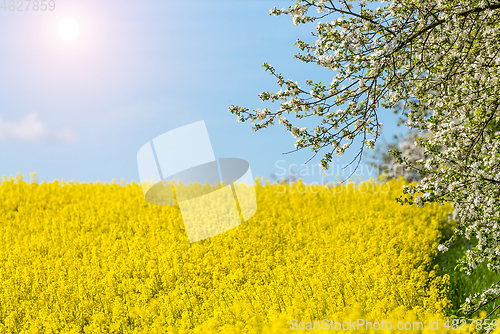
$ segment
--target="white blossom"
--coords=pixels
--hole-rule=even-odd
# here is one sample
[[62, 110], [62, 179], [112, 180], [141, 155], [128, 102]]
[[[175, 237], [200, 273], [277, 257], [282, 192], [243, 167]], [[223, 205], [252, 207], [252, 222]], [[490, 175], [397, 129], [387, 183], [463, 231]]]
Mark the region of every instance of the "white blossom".
[[[228, 108], [239, 120], [260, 120], [261, 124], [255, 124], [256, 131], [271, 126], [275, 118], [285, 114], [294, 115], [297, 121], [305, 117], [314, 116], [322, 125], [314, 124], [311, 129], [297, 127], [294, 120], [281, 118], [279, 122], [295, 137], [300, 137], [295, 147], [310, 149], [316, 154], [324, 147], [327, 151], [319, 164], [324, 168], [328, 167], [334, 153], [341, 156], [354, 140], [361, 137], [365, 147], [372, 148], [380, 135], [383, 124], [379, 122], [380, 106], [390, 110], [402, 106], [406, 116], [405, 124], [412, 132], [399, 143], [397, 149], [391, 153], [391, 162], [410, 170], [412, 177], [418, 173], [418, 185], [405, 188], [401, 202], [423, 206], [428, 202], [451, 203], [457, 232], [468, 238], [474, 235], [479, 235], [477, 248], [467, 253], [459, 265], [463, 272], [471, 274], [479, 263], [488, 262], [489, 270], [500, 270], [500, 232], [497, 225], [500, 218], [500, 202], [497, 197], [500, 190], [500, 87], [500, 27], [497, 21], [500, 11], [492, 1], [448, 0], [427, 1], [393, 0], [381, 2], [376, 10], [355, 5], [367, 6], [365, 0], [342, 1], [333, 6], [334, 2], [320, 0], [308, 2], [298, 1], [287, 9], [271, 10], [270, 15], [290, 15], [294, 25], [316, 22], [315, 42], [296, 41], [300, 51], [296, 56], [301, 62], [318, 64], [329, 73], [335, 72], [329, 86], [318, 82], [306, 81], [307, 90], [301, 90], [296, 83], [284, 80], [280, 73], [267, 63], [263, 65], [277, 80], [280, 90], [277, 94], [266, 92], [259, 96], [265, 101], [281, 103], [274, 113], [268, 110], [252, 113], [247, 109], [234, 106]], [[484, 300], [500, 296], [500, 289], [492, 288], [467, 299], [463, 310], [476, 308]], [[321, 18], [337, 15], [341, 16], [327, 23], [317, 22]], [[442, 251], [452, 246], [445, 243], [438, 248]]]

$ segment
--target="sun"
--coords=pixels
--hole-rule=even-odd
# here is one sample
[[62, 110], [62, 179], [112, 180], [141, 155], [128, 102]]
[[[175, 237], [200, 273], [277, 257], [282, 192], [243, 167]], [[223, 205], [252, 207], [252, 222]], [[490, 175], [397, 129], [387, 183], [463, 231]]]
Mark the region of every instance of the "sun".
[[71, 40], [77, 37], [79, 33], [80, 29], [78, 24], [75, 20], [70, 18], [66, 18], [59, 23], [58, 28], [58, 33], [60, 37], [66, 40]]

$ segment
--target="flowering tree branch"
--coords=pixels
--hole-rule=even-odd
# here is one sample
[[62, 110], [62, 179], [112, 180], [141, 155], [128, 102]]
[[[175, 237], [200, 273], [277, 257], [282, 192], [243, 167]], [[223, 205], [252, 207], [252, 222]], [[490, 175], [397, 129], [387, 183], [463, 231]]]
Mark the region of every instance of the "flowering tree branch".
[[[410, 160], [397, 150], [391, 152], [395, 160], [419, 171], [421, 178], [418, 184], [405, 188], [399, 202], [421, 206], [433, 202], [452, 202], [455, 209], [457, 222], [454, 236], [438, 249], [445, 252], [458, 234], [477, 236], [478, 244], [468, 251], [459, 262], [459, 268], [469, 274], [482, 262], [486, 262], [489, 269], [500, 270], [500, 113], [498, 108], [500, 95], [500, 2], [480, 0], [406, 0], [379, 1], [385, 5], [374, 10], [369, 8], [370, 0], [296, 0], [295, 4], [286, 9], [271, 8], [270, 15], [290, 15], [295, 25], [318, 21], [312, 35], [316, 41], [308, 43], [299, 39], [295, 43], [300, 50], [294, 57], [302, 61], [324, 67], [332, 80], [329, 84], [308, 80], [304, 83], [309, 88], [301, 88], [298, 83], [285, 78], [266, 62], [262, 67], [276, 78], [281, 89], [277, 92], [264, 92], [258, 95], [263, 102], [279, 102], [279, 108], [273, 111], [268, 108], [251, 110], [233, 105], [228, 108], [242, 122], [249, 121], [257, 131], [279, 123], [296, 138], [295, 150], [309, 148], [314, 155], [326, 150], [319, 164], [325, 169], [329, 168], [334, 153], [341, 156], [357, 138], [362, 139], [359, 153], [356, 158], [359, 164], [365, 148], [374, 148], [382, 127], [377, 114], [381, 106], [390, 109], [402, 104], [409, 120], [404, 124], [418, 132], [430, 134], [425, 136], [417, 136], [414, 145], [422, 150], [425, 158], [417, 161]], [[485, 302], [500, 295], [500, 289], [492, 288], [467, 299], [462, 308], [467, 313]], [[312, 129], [298, 126], [303, 118], [315, 118], [318, 125]], [[332, 15], [340, 16], [328, 22], [319, 21]], [[316, 9], [320, 16], [309, 15], [310, 9]]]

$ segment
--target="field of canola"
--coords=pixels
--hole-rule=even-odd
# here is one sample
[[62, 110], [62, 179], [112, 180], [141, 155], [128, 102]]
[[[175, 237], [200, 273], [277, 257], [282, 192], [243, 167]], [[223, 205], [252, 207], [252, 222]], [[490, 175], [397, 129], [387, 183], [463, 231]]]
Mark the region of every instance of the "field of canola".
[[178, 207], [152, 205], [145, 202], [140, 187], [134, 183], [126, 185], [75, 182], [27, 183], [19, 178], [2, 179], [0, 187], [0, 333], [189, 333], [290, 333], [291, 319], [303, 322], [326, 319], [388, 319], [409, 321], [443, 316], [449, 302], [445, 296], [449, 285], [447, 276], [439, 277], [430, 265], [436, 253], [450, 207], [428, 206], [422, 208], [398, 205], [395, 200], [401, 193], [403, 181], [391, 181], [385, 184], [364, 184], [360, 187], [337, 187], [293, 185], [260, 185], [256, 186], [258, 211], [249, 221], [223, 234], [190, 245]]

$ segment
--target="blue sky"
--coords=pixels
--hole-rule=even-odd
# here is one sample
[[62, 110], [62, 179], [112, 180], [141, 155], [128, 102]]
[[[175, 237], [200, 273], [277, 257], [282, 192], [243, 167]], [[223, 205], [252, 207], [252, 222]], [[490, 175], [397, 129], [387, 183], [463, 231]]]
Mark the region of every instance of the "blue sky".
[[[165, 0], [122, 1], [106, 0], [55, 0], [55, 11], [0, 11], [0, 175], [15, 175], [20, 172], [28, 179], [31, 172], [37, 172], [39, 181], [76, 180], [84, 182], [117, 180], [138, 181], [137, 152], [143, 144], [162, 133], [199, 120], [205, 121], [216, 157], [235, 157], [249, 160], [253, 175], [271, 179], [271, 173], [280, 175], [289, 170], [302, 171], [307, 182], [320, 182], [322, 177], [317, 166], [319, 156], [304, 167], [311, 154], [307, 151], [283, 155], [294, 148], [294, 139], [281, 125], [254, 133], [249, 123], [236, 123], [236, 117], [226, 110], [232, 104], [253, 108], [265, 107], [257, 95], [263, 91], [279, 91], [276, 81], [260, 66], [267, 61], [286, 77], [296, 81], [304, 88], [306, 79], [330, 81], [335, 73], [313, 64], [304, 64], [292, 57], [298, 50], [294, 43], [298, 37], [311, 41], [310, 31], [315, 29], [314, 25], [293, 26], [291, 17], [268, 16], [271, 7], [288, 7], [293, 1], [193, 1], [185, 2]], [[405, 128], [396, 126], [397, 117], [389, 111], [380, 111], [381, 119], [384, 124], [383, 137], [389, 139], [396, 133], [404, 132]], [[79, 24], [80, 32], [74, 40], [64, 40], [58, 33], [58, 25], [64, 18], [71, 18]], [[353, 146], [344, 157], [335, 159], [330, 175], [337, 175], [341, 165], [349, 163], [357, 152], [357, 147]], [[364, 179], [369, 174], [365, 168]]]

